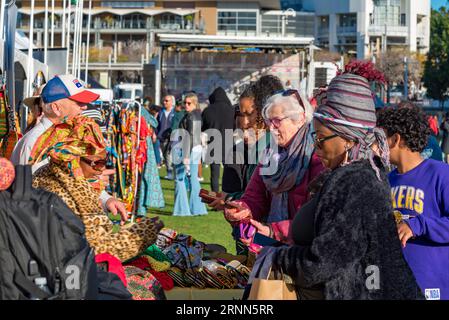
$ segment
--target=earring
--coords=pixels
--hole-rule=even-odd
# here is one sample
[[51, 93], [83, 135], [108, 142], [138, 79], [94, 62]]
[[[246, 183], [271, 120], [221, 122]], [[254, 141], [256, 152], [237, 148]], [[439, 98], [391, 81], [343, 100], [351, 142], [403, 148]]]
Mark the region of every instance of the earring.
[[349, 149], [350, 149], [348, 145], [345, 145], [345, 158], [343, 162], [343, 165], [347, 164], [349, 161]]

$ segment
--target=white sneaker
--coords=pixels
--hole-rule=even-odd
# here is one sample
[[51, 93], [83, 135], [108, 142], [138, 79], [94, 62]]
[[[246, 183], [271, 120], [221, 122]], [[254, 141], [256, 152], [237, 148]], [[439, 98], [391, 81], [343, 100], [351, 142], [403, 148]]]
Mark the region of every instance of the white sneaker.
[[169, 180], [173, 180], [173, 178], [172, 174], [168, 174], [168, 175], [164, 177], [164, 179]]
[[204, 180], [204, 178], [203, 177], [199, 177], [198, 180], [199, 182], [203, 182]]

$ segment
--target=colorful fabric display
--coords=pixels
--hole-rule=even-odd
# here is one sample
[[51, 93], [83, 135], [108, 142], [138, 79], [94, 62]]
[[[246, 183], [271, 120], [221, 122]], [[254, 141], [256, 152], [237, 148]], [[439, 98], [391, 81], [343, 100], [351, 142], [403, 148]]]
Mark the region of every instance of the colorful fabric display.
[[158, 261], [163, 262], [165, 261], [170, 262], [169, 258], [168, 258], [156, 244], [153, 244], [153, 245], [149, 247], [144, 251], [143, 255], [149, 256], [153, 258]]
[[180, 269], [176, 267], [173, 267], [168, 270], [167, 269], [167, 274], [171, 277], [176, 285], [180, 287], [191, 287], [193, 283], [186, 277], [184, 272]]
[[170, 246], [174, 241], [176, 239], [177, 233], [175, 230], [167, 228], [163, 228], [159, 233], [155, 244], [159, 249], [163, 250]]
[[198, 268], [201, 264], [201, 262], [203, 255], [204, 243], [198, 241], [189, 236], [181, 234], [177, 236], [173, 244], [166, 248], [163, 252], [170, 260], [172, 264], [182, 270], [186, 270]]
[[174, 287], [174, 283], [173, 279], [169, 276], [167, 272], [158, 272], [154, 270], [149, 270], [149, 271], [152, 275], [156, 277], [157, 280], [161, 283], [163, 290], [167, 291], [173, 289]]
[[171, 267], [171, 263], [167, 261], [162, 261], [164, 262], [158, 261], [150, 256], [144, 256], [148, 261], [150, 265], [151, 269], [152, 269], [159, 272], [167, 271]]
[[133, 266], [125, 266], [125, 272], [128, 284], [127, 290], [133, 295], [133, 300], [166, 300], [166, 298], [162, 286], [155, 276], [148, 272]]

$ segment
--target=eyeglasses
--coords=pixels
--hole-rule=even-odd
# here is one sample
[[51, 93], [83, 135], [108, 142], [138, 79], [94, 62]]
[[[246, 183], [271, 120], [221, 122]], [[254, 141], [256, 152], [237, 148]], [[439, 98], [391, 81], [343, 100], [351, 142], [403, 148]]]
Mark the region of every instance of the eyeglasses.
[[285, 117], [283, 118], [277, 118], [269, 119], [265, 119], [265, 124], [266, 122], [267, 127], [271, 127], [272, 126], [277, 129], [280, 127], [282, 121], [290, 117]]
[[317, 149], [322, 149], [323, 147], [324, 142], [335, 138], [339, 136], [336, 134], [335, 134], [331, 136], [321, 138], [317, 138], [315, 131], [314, 133], [313, 131], [312, 136], [314, 140], [314, 144]]
[[106, 161], [105, 159], [93, 160], [88, 159], [84, 158], [81, 158], [81, 162], [82, 161], [87, 164], [91, 167], [95, 169], [96, 170], [102, 170], [106, 165]]

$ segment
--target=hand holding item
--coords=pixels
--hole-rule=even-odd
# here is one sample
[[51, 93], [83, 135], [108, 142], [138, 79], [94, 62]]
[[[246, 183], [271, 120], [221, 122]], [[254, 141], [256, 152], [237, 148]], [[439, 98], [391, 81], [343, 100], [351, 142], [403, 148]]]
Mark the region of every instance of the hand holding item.
[[252, 219], [250, 221], [251, 225], [252, 225], [256, 228], [257, 232], [258, 233], [267, 237], [272, 237], [272, 231], [269, 225], [266, 225]]
[[213, 202], [208, 203], [209, 207], [213, 208], [214, 210], [221, 211], [225, 209], [226, 202], [226, 198], [227, 194], [225, 193], [219, 193], [218, 195], [217, 193], [217, 198], [212, 201]]
[[114, 215], [120, 214], [121, 216], [121, 225], [125, 225], [124, 224], [128, 219], [128, 214], [126, 208], [124, 204], [118, 200], [112, 197], [106, 203], [106, 208]]
[[407, 247], [406, 246], [407, 241], [414, 236], [412, 231], [408, 224], [406, 222], [402, 222], [397, 225], [398, 232], [399, 238], [401, 242], [403, 248]]
[[243, 202], [239, 201], [233, 201], [226, 203], [226, 205], [224, 211], [225, 219], [229, 222], [234, 222], [247, 221], [251, 219], [252, 215], [251, 211], [247, 205]]

